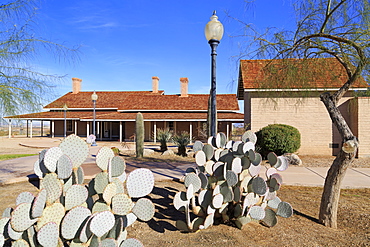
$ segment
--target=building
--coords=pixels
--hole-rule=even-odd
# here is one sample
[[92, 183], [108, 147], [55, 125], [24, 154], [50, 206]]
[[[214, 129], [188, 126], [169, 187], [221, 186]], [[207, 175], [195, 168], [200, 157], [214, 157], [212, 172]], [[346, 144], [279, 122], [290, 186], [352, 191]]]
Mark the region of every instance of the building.
[[[301, 134], [301, 143], [300, 154], [321, 155], [336, 155], [341, 147], [341, 138], [336, 128], [333, 124], [324, 105], [320, 100], [320, 94], [326, 91], [336, 91], [346, 82], [347, 78], [346, 72], [335, 58], [321, 58], [303, 60], [299, 59], [255, 60], [241, 60], [240, 64], [237, 96], [239, 100], [244, 100], [244, 122], [251, 130], [257, 131], [263, 127], [274, 123], [291, 125], [297, 128]], [[355, 90], [366, 90], [368, 85], [363, 78], [359, 78], [339, 103], [339, 109], [349, 125], [354, 135], [358, 137], [360, 143], [358, 156], [370, 156], [370, 99], [365, 97], [355, 97]], [[284, 68], [296, 68], [289, 71], [293, 74], [287, 79]], [[302, 79], [303, 74], [307, 77]]]
[[[99, 96], [96, 102], [96, 130], [97, 140], [116, 140], [121, 141], [134, 139], [136, 114], [139, 112], [143, 113], [145, 129], [145, 140], [150, 141], [156, 141], [155, 136], [157, 128], [168, 128], [175, 132], [185, 131], [189, 132], [191, 136], [196, 138], [200, 137], [207, 118], [208, 100], [209, 94], [188, 94], [188, 78], [180, 78], [180, 94], [172, 95], [166, 95], [163, 90], [159, 90], [159, 77], [152, 77], [152, 91], [100, 91], [95, 93]], [[50, 137], [64, 136], [64, 121], [66, 121], [66, 134], [68, 135], [73, 133], [82, 137], [86, 137], [93, 132], [93, 104], [91, 98], [92, 92], [81, 91], [81, 86], [82, 80], [77, 78], [72, 78], [72, 91], [66, 94], [54, 101], [44, 107], [45, 112], [41, 112], [7, 117], [9, 119], [21, 119], [31, 123], [31, 133], [32, 131], [32, 121], [50, 121]], [[235, 94], [219, 94], [217, 97], [217, 108], [218, 130], [230, 136], [232, 129], [232, 123], [243, 123], [244, 114], [238, 113], [239, 109], [238, 102]]]

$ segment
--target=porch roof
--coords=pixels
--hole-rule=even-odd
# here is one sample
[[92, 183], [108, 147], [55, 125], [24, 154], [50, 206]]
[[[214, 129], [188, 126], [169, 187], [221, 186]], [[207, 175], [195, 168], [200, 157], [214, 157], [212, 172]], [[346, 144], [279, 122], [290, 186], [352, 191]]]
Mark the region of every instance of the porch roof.
[[[207, 112], [142, 112], [144, 121], [206, 121], [207, 117]], [[136, 116], [136, 112], [127, 112], [105, 111], [96, 111], [96, 120], [101, 121], [135, 121]], [[51, 111], [47, 112], [43, 112], [19, 115], [8, 117], [7, 118], [29, 120], [64, 120], [64, 111]], [[92, 111], [66, 111], [66, 119], [70, 120], [91, 121], [93, 120], [93, 115]], [[232, 112], [218, 112], [217, 117], [219, 121], [227, 121], [240, 122], [244, 121], [244, 114], [240, 113]]]

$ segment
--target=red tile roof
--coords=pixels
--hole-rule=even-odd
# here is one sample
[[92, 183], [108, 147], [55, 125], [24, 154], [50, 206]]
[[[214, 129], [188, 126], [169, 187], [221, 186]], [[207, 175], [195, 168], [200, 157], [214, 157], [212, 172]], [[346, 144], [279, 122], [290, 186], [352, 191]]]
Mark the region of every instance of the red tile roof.
[[[207, 112], [170, 112], [172, 113], [164, 112], [142, 112], [144, 120], [196, 120], [194, 121], [206, 120], [207, 116]], [[64, 111], [52, 111], [48, 112], [43, 112], [27, 114], [19, 115], [5, 118], [31, 119], [36, 120], [59, 120], [64, 119]], [[135, 112], [129, 113], [122, 113], [114, 111], [96, 111], [96, 120], [120, 120], [125, 121], [130, 120], [135, 121], [136, 114]], [[66, 119], [79, 119], [87, 121], [91, 121], [93, 119], [93, 115], [92, 111], [66, 111]], [[229, 112], [219, 112], [216, 117], [220, 120], [231, 120], [243, 122], [245, 116], [241, 113]]]
[[[96, 92], [98, 99], [96, 103], [96, 108], [112, 108], [124, 111], [157, 110], [177, 110], [175, 111], [184, 110], [182, 111], [191, 110], [207, 110], [208, 106], [208, 102], [209, 94], [188, 94], [188, 97], [182, 97], [179, 95], [165, 95], [161, 93], [153, 93], [150, 91], [145, 91], [143, 92]], [[92, 92], [80, 92], [76, 94], [68, 93], [51, 103], [45, 106], [44, 108], [62, 108], [66, 104], [68, 108], [76, 108], [80, 109], [85, 108], [90, 109], [93, 107], [91, 97]], [[216, 98], [217, 100], [217, 110], [239, 111], [237, 99], [235, 94], [218, 94]]]
[[[339, 88], [345, 83], [348, 77], [344, 68], [335, 58], [313, 58], [311, 59], [286, 59], [264, 60], [241, 60], [240, 64], [238, 88], [238, 95], [240, 96], [244, 89], [320, 89]], [[357, 80], [353, 86], [353, 88], [365, 88], [368, 86], [362, 77]]]

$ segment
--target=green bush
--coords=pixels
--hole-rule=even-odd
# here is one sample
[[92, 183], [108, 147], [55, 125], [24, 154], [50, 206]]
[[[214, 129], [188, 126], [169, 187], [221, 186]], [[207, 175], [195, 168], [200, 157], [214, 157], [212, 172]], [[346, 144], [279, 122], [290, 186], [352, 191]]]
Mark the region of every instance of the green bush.
[[257, 139], [256, 147], [265, 158], [269, 152], [274, 152], [278, 155], [281, 155], [285, 153], [293, 153], [297, 151], [300, 147], [301, 143], [301, 136], [299, 132], [295, 127], [287, 125], [281, 124], [272, 124], [264, 127], [256, 133]]
[[163, 128], [165, 129], [158, 128], [156, 132], [156, 138], [160, 143], [160, 151], [163, 152], [167, 150], [168, 149], [167, 145], [167, 141], [168, 142], [172, 140], [172, 132], [167, 128]]
[[186, 151], [186, 146], [189, 145], [190, 141], [191, 141], [189, 132], [183, 131], [179, 134], [177, 134], [172, 137], [173, 141], [178, 147], [178, 155], [185, 157], [187, 156]]

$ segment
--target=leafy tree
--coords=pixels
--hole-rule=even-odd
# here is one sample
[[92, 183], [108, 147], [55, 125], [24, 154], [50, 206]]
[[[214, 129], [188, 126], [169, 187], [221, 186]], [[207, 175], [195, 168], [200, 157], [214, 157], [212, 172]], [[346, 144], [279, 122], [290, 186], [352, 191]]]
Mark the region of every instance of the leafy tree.
[[[272, 88], [291, 87], [305, 88], [312, 77], [321, 73], [324, 79], [324, 70], [328, 71], [329, 64], [324, 63], [313, 71], [305, 70], [305, 64], [317, 58], [334, 58], [345, 73], [345, 82], [337, 91], [321, 93], [320, 98], [327, 110], [332, 121], [338, 130], [342, 138], [342, 148], [330, 168], [326, 177], [320, 206], [319, 221], [326, 226], [337, 228], [337, 212], [340, 193], [340, 185], [347, 169], [354, 159], [358, 148], [358, 142], [338, 108], [338, 102], [355, 82], [369, 75], [370, 33], [370, 4], [368, 0], [299, 0], [294, 3], [297, 19], [295, 31], [278, 30], [270, 28], [260, 34], [252, 25], [247, 24], [245, 36], [249, 37], [248, 41], [249, 45], [243, 52], [243, 58], [284, 59], [288, 62], [283, 66], [277, 67], [272, 60], [264, 66], [272, 76], [261, 79], [261, 85]], [[301, 58], [302, 64], [291, 63], [295, 58]]]
[[14, 0], [7, 3], [0, 4], [0, 19], [1, 23], [0, 34], [0, 111], [1, 115], [8, 115], [37, 109], [41, 106], [42, 100], [47, 94], [52, 92], [52, 89], [55, 82], [62, 78], [61, 76], [43, 74], [35, 69], [31, 65], [34, 60], [42, 51], [46, 51], [60, 60], [74, 61], [77, 56], [77, 49], [72, 49], [45, 39], [37, 35], [37, 25], [36, 20], [37, 18], [38, 0]]

